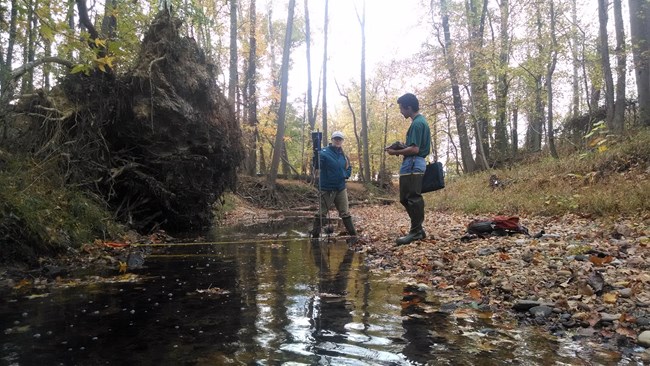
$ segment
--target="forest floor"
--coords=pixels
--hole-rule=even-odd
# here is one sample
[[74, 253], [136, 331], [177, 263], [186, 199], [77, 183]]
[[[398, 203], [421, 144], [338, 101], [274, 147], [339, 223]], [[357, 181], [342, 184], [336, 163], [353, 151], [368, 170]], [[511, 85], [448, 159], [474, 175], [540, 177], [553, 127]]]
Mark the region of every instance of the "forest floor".
[[[520, 216], [520, 221], [535, 237], [520, 234], [460, 240], [466, 233], [466, 225], [474, 219], [491, 217], [427, 209], [424, 224], [428, 238], [407, 245], [395, 246], [395, 239], [409, 231], [409, 219], [395, 192], [380, 200], [365, 190], [363, 185], [353, 182], [348, 184], [352, 214], [361, 238], [351, 249], [364, 253], [366, 264], [373, 270], [385, 273], [396, 281], [409, 281], [426, 289], [430, 297], [439, 299], [441, 304], [451, 304], [460, 311], [469, 308], [491, 312], [494, 319], [515, 319], [524, 324], [539, 325], [555, 335], [582, 338], [613, 349], [632, 348], [636, 345], [650, 346], [650, 216], [593, 218], [589, 215], [564, 214], [551, 216], [535, 215]], [[283, 209], [263, 209], [240, 197], [222, 220], [222, 225], [261, 222], [266, 217], [281, 217]], [[438, 192], [424, 194], [429, 207], [436, 201]], [[650, 362], [650, 349], [646, 349], [640, 357]], [[286, 210], [296, 206], [297, 202], [287, 202]], [[331, 217], [337, 217], [336, 211], [331, 211]]]

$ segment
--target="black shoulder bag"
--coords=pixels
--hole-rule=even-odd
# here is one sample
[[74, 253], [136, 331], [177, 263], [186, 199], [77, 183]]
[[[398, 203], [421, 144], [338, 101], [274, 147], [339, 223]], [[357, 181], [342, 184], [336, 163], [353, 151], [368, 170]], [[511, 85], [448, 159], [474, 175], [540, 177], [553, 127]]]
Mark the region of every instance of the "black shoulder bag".
[[445, 187], [444, 180], [444, 173], [443, 166], [441, 162], [435, 161], [437, 162], [427, 164], [423, 178], [422, 184], [422, 188], [421, 192], [424, 193], [435, 191], [441, 189]]

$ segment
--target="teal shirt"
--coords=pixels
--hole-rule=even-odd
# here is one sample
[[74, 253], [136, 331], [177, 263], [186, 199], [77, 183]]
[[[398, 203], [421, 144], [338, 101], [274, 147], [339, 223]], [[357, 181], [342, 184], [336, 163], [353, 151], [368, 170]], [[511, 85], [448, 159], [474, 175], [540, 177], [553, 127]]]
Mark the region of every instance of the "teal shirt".
[[413, 120], [407, 132], [406, 139], [406, 145], [411, 146], [413, 145], [418, 146], [419, 150], [417, 156], [425, 158], [430, 153], [431, 145], [430, 129], [424, 117], [419, 113]]

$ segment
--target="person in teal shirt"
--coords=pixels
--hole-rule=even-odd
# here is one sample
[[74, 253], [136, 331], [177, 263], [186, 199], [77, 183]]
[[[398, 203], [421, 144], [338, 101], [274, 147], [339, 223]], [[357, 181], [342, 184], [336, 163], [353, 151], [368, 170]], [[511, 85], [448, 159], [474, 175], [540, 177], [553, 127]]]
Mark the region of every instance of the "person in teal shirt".
[[407, 132], [405, 147], [388, 147], [386, 150], [389, 155], [403, 155], [404, 157], [400, 170], [399, 184], [400, 202], [405, 208], [410, 218], [411, 226], [408, 234], [397, 239], [395, 244], [402, 245], [426, 238], [426, 234], [422, 226], [424, 219], [424, 200], [421, 193], [423, 176], [426, 168], [426, 157], [430, 152], [431, 140], [429, 127], [425, 119], [419, 112], [419, 102], [415, 94], [407, 93], [400, 97], [397, 101], [402, 115], [407, 119], [411, 118], [411, 124]]
[[320, 173], [319, 177], [320, 205], [319, 211], [315, 216], [313, 226], [311, 233], [312, 238], [319, 238], [323, 221], [325, 221], [330, 207], [335, 206], [344, 225], [350, 237], [347, 243], [354, 244], [357, 240], [357, 235], [349, 209], [348, 196], [346, 186], [346, 181], [351, 175], [351, 167], [349, 159], [345, 154], [342, 147], [344, 139], [344, 134], [339, 131], [335, 131], [332, 135], [331, 143], [320, 151], [319, 156], [319, 167]]

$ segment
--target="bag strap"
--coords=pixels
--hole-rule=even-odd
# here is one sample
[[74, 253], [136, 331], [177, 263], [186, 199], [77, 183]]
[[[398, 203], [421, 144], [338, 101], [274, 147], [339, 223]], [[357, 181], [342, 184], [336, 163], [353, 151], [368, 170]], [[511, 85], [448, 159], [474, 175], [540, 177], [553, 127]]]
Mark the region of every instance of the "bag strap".
[[[436, 155], [434, 154], [433, 153], [433, 139], [431, 137], [431, 129], [429, 129], [429, 154], [433, 154], [434, 159]], [[434, 162], [434, 163], [438, 161], [438, 159], [437, 158]], [[427, 164], [431, 164], [430, 162]], [[428, 124], [427, 125], [428, 127]]]

